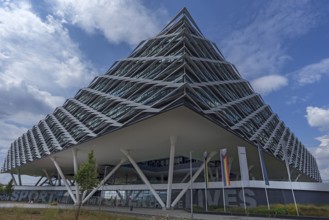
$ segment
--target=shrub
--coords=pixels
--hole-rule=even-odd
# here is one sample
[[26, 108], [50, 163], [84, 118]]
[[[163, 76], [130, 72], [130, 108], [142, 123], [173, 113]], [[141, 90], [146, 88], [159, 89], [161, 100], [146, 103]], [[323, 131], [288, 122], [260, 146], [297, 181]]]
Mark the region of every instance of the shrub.
[[269, 211], [267, 206], [259, 206], [257, 207], [248, 209], [249, 213], [252, 214], [267, 215], [271, 214], [271, 212]]
[[299, 210], [300, 214], [300, 215], [307, 216], [323, 216], [328, 217], [329, 215], [329, 208], [328, 206], [324, 206], [308, 205], [298, 205]]
[[287, 209], [285, 205], [281, 204], [278, 204], [271, 207], [272, 212], [276, 215], [286, 215], [287, 213]]

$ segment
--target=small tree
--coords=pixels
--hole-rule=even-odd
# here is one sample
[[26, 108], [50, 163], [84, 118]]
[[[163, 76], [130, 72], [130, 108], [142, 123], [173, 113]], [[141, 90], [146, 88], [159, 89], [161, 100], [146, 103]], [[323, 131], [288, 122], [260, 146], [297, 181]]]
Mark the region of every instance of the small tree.
[[13, 179], [11, 179], [8, 183], [7, 185], [4, 185], [0, 183], [0, 193], [5, 194], [9, 199], [12, 194], [13, 190]]
[[[81, 195], [83, 192], [91, 190], [96, 187], [99, 183], [97, 169], [96, 162], [94, 158], [93, 151], [92, 151], [88, 153], [88, 159], [85, 163], [81, 164], [76, 175], [74, 176], [75, 180], [79, 186]], [[82, 197], [79, 201], [78, 208], [76, 212], [76, 220], [78, 220], [81, 206], [82, 204]]]
[[4, 188], [4, 192], [8, 195], [6, 196], [11, 196], [14, 190], [13, 187], [14, 187], [13, 180], [12, 178]]

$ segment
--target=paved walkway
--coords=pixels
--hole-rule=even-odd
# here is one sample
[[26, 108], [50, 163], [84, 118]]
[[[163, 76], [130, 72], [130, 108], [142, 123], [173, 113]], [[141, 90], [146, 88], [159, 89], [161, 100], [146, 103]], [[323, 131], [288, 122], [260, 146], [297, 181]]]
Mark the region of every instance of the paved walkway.
[[[162, 217], [159, 219], [190, 219], [190, 213], [186, 211], [182, 210], [166, 210], [147, 208], [135, 208], [130, 212], [128, 207], [107, 207], [103, 206], [100, 208], [97, 206], [83, 206], [84, 209], [95, 210], [99, 210], [118, 214], [138, 216], [143, 216], [147, 217], [148, 216], [152, 217], [153, 216], [157, 216]], [[208, 214], [199, 214], [193, 213], [193, 219], [198, 220], [222, 220], [226, 219], [233, 220], [237, 220], [239, 219], [244, 220], [251, 219], [249, 220], [276, 219], [274, 218], [255, 217], [239, 216], [220, 215]], [[60, 204], [56, 206], [51, 206], [47, 204], [40, 204], [36, 203], [32, 204], [26, 203], [18, 203], [0, 202], [0, 207], [3, 208], [21, 207], [24, 208], [55, 208], [68, 209], [72, 209], [75, 207], [72, 205], [64, 205]]]

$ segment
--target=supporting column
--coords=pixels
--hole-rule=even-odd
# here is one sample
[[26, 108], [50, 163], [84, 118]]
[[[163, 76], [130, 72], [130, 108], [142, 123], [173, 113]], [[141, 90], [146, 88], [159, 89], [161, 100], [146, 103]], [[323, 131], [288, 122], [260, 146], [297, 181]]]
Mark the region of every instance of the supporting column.
[[55, 158], [51, 157], [50, 158], [53, 162], [55, 166], [63, 181], [67, 190], [68, 190], [68, 192], [72, 199], [75, 204], [77, 204], [76, 198], [75, 197], [70, 187], [69, 186], [63, 173]]
[[163, 209], [165, 209], [165, 205], [162, 200], [151, 185], [150, 183], [144, 174], [136, 163], [126, 150], [122, 149], [121, 150], [121, 151], [128, 159], [135, 169], [137, 173], [138, 173], [140, 177], [147, 186], [153, 195], [159, 203]]
[[61, 186], [61, 178], [59, 178], [59, 186]]
[[20, 169], [18, 169], [18, 175], [17, 173], [18, 177], [19, 186], [22, 186], [21, 176], [20, 171]]
[[[61, 186], [61, 178], [59, 174], [57, 174], [57, 185], [60, 186]], [[55, 185], [56, 185], [56, 184], [55, 183]]]
[[[77, 175], [78, 170], [77, 157], [77, 149], [73, 148], [75, 149], [72, 149], [73, 158], [74, 174], [75, 175]], [[80, 202], [80, 194], [79, 185], [77, 181], [75, 181], [75, 185], [76, 201], [78, 205]]]
[[171, 136], [170, 139], [171, 146], [170, 149], [169, 167], [168, 174], [168, 178], [167, 193], [167, 197], [166, 208], [170, 208], [171, 202], [172, 187], [173, 175], [174, 163], [175, 151], [175, 147], [177, 139], [177, 137], [175, 136]]
[[120, 200], [123, 200], [124, 199], [121, 193], [120, 194], [120, 190], [116, 190], [117, 195], [119, 196]]
[[214, 169], [212, 168], [208, 168], [208, 175], [210, 176], [210, 180], [213, 181], [215, 181], [215, 178], [213, 174]]
[[[184, 189], [182, 189], [182, 190], [172, 203], [171, 206], [173, 208], [186, 192], [189, 188], [190, 186], [196, 179], [201, 173], [204, 169], [205, 163], [204, 161], [202, 165], [201, 165], [193, 176], [191, 180], [185, 185]], [[217, 152], [211, 152], [208, 156], [208, 157], [206, 161], [207, 163], [211, 160], [213, 156], [217, 154]]]
[[216, 181], [219, 181], [219, 170], [220, 166], [216, 166], [215, 170], [216, 168]]
[[47, 171], [48, 170], [43, 169], [42, 170], [45, 174], [46, 178], [48, 179], [48, 183], [51, 185], [53, 185], [53, 182], [52, 184], [51, 179]]
[[16, 180], [13, 174], [14, 173], [10, 173], [15, 186], [17, 186], [18, 185]]
[[108, 180], [118, 169], [126, 160], [127, 159], [122, 159], [111, 171], [110, 173], [105, 176], [103, 180], [99, 183], [99, 185], [92, 190], [88, 195], [88, 196], [83, 199], [82, 204], [84, 204], [98, 189], [108, 181]]

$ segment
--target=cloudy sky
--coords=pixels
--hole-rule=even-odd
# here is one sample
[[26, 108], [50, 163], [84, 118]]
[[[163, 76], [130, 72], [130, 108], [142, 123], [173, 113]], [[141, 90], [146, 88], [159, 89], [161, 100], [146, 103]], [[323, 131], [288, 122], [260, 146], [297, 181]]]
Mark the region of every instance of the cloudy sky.
[[[226, 58], [234, 64], [244, 78], [250, 80], [255, 90], [263, 95], [264, 99], [287, 125], [311, 151], [317, 159], [323, 180], [329, 180], [329, 42], [329, 1], [324, 0], [308, 1], [272, 1], [256, 0], [252, 1], [238, 0], [217, 1], [135, 0], [70, 0], [18, 1], [0, 0], [0, 163], [2, 164], [11, 142], [49, 113], [77, 92], [79, 88], [87, 86], [94, 76], [104, 74], [114, 61], [126, 57], [140, 41], [158, 33], [165, 24], [186, 6], [196, 21], [205, 36], [216, 43]], [[0, 182], [8, 182], [8, 176], [0, 174]]]

